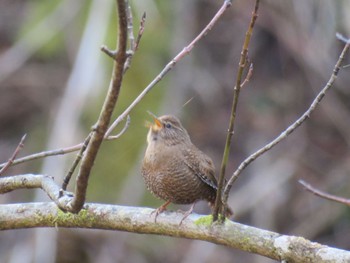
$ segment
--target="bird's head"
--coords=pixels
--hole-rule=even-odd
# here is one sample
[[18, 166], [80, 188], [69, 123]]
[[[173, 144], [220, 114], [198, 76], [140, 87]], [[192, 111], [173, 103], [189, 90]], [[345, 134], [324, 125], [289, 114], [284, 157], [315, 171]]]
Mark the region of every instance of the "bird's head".
[[190, 138], [187, 132], [180, 122], [178, 118], [172, 115], [165, 115], [158, 117], [153, 114], [149, 112], [154, 119], [154, 123], [149, 124], [149, 132], [147, 138], [148, 143], [151, 143], [155, 141], [169, 145], [173, 145], [190, 142]]

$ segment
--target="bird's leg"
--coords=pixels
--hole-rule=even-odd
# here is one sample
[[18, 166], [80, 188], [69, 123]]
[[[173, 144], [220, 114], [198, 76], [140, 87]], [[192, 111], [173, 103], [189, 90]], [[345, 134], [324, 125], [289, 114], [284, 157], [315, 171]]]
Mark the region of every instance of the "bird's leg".
[[183, 217], [180, 222], [179, 225], [181, 225], [184, 220], [193, 212], [194, 207], [196, 203], [193, 203], [189, 210], [185, 212]]
[[171, 203], [170, 201], [166, 201], [165, 203], [155, 210], [151, 212], [151, 216], [154, 212], [155, 214], [155, 218], [154, 222], [156, 223], [156, 220], [158, 216], [161, 212], [165, 211], [167, 206]]

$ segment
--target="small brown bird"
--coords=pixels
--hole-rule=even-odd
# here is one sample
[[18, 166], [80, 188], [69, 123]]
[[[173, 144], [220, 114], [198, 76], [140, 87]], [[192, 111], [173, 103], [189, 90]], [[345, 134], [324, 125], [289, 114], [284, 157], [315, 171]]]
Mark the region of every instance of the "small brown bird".
[[[217, 181], [214, 175], [215, 171], [214, 165], [211, 159], [205, 154], [192, 144], [189, 135], [176, 116], [168, 115], [157, 117], [152, 114], [154, 118], [154, 124], [151, 124], [147, 137], [148, 146], [145, 153], [142, 166], [142, 175], [145, 181], [147, 188], [157, 197], [167, 201], [155, 211], [155, 222], [159, 213], [163, 212], [170, 203], [181, 204], [193, 204], [188, 212], [186, 212], [180, 223], [191, 213], [196, 202], [200, 200], [206, 200], [212, 208], [214, 207], [217, 189]], [[228, 208], [227, 216], [232, 216], [232, 211]]]

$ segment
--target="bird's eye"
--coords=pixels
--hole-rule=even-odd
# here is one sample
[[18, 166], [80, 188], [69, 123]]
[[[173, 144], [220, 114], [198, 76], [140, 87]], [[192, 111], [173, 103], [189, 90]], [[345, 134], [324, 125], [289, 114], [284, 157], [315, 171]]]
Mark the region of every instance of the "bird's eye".
[[168, 123], [164, 126], [169, 129], [170, 128], [173, 126], [169, 123]]

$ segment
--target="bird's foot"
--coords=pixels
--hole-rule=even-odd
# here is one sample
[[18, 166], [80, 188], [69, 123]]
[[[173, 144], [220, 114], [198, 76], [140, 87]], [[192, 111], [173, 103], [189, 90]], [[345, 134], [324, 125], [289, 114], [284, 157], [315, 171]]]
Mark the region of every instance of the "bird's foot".
[[180, 226], [185, 219], [192, 213], [195, 205], [195, 203], [193, 203], [189, 210], [185, 212], [183, 217], [180, 222], [179, 225]]
[[166, 207], [172, 202], [168, 201], [162, 205], [158, 208], [151, 212], [150, 216], [152, 216], [155, 212], [155, 216], [154, 221], [156, 223], [157, 218], [159, 214], [166, 210]]

